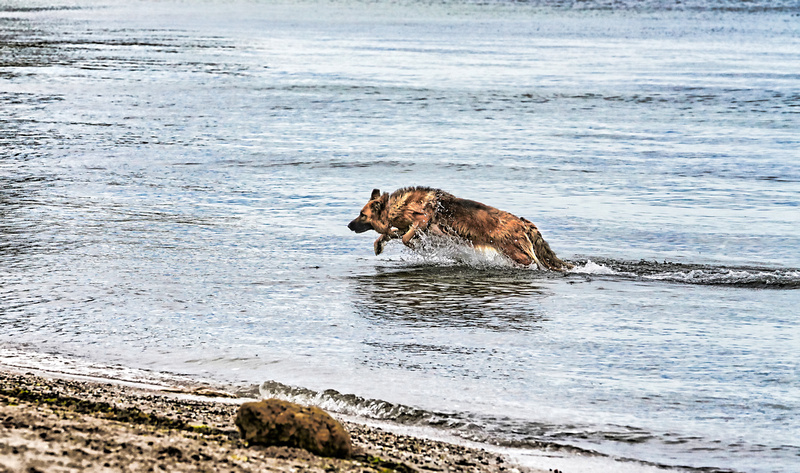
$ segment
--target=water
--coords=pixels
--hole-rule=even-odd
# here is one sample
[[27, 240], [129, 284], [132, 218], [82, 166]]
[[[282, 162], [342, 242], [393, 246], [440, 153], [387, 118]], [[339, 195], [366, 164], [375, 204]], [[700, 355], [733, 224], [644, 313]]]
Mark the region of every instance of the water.
[[[443, 3], [273, 2], [5, 2], [0, 3], [0, 341], [6, 362], [26, 352], [55, 358], [186, 375], [258, 387], [262, 393], [316, 403], [339, 412], [514, 449], [529, 464], [572, 471], [613, 471], [665, 467], [762, 473], [795, 471], [800, 453], [800, 337], [795, 309], [800, 300], [800, 166], [800, 4], [795, 1]], [[434, 248], [416, 255], [393, 243], [381, 257], [372, 255], [372, 234], [353, 235], [346, 227], [376, 187], [386, 191], [410, 185], [430, 185], [534, 220], [559, 256], [578, 263], [567, 275], [520, 269], [497, 258], [454, 248]]]

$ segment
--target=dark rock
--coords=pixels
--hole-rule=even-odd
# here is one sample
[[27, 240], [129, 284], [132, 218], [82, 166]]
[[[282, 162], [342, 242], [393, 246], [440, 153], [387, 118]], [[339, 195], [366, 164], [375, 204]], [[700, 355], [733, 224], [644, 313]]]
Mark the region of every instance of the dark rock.
[[242, 438], [252, 444], [268, 446], [283, 446], [301, 448], [318, 455], [343, 458], [349, 458], [352, 450], [350, 436], [340, 423], [317, 407], [303, 406], [276, 399], [270, 399], [257, 402], [244, 403], [239, 409], [235, 421]]

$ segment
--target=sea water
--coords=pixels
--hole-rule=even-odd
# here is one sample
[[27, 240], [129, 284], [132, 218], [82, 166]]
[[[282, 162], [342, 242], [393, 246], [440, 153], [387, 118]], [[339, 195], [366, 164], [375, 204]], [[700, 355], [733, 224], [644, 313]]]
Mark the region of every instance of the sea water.
[[[361, 419], [513, 451], [528, 464], [574, 471], [639, 471], [664, 467], [761, 473], [796, 471], [800, 456], [800, 235], [800, 2], [763, 0], [458, 2], [260, 1], [137, 2], [6, 0], [0, 3], [0, 342], [5, 363], [20, 363], [26, 353], [54, 369], [102, 365], [250, 385], [253, 393], [309, 402]], [[374, 233], [354, 234], [346, 228], [376, 188], [387, 191], [410, 185], [432, 186], [512, 212], [535, 222], [558, 255], [577, 265], [566, 274], [531, 270], [467, 248], [426, 245], [416, 254], [395, 241], [377, 258], [372, 252]]]

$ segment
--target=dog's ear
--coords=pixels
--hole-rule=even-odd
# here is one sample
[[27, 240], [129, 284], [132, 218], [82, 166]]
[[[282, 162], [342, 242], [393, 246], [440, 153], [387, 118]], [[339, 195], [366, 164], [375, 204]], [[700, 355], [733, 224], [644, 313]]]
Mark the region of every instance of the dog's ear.
[[371, 200], [370, 201], [372, 210], [377, 214], [379, 214], [383, 211], [386, 206], [389, 197], [388, 193], [381, 194], [378, 189], [374, 189]]

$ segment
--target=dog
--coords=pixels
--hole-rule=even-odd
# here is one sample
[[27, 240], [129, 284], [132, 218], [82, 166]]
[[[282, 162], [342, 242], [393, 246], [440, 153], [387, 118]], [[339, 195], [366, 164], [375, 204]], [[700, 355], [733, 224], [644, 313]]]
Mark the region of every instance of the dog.
[[476, 201], [459, 198], [442, 190], [426, 187], [405, 187], [390, 194], [374, 188], [369, 200], [358, 216], [348, 224], [348, 228], [358, 234], [372, 229], [381, 235], [374, 242], [375, 255], [382, 253], [386, 243], [398, 237], [407, 246], [413, 249], [417, 238], [424, 234], [452, 238], [465, 242], [478, 250], [494, 250], [523, 266], [536, 265], [539, 269], [566, 270], [574, 266], [557, 257], [534, 224], [525, 219]]

